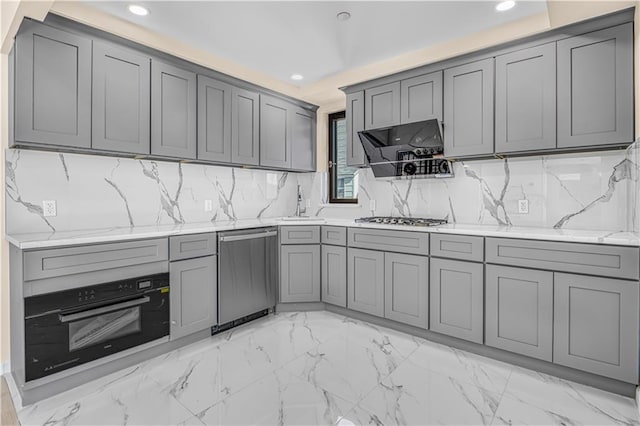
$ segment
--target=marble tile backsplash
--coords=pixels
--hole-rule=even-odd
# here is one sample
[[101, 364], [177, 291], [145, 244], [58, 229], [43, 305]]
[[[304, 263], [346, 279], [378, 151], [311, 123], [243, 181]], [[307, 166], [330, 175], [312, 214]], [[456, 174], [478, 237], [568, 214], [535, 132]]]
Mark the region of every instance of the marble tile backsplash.
[[[387, 180], [375, 179], [370, 169], [361, 169], [357, 174], [360, 205], [338, 206], [326, 204], [326, 173], [297, 174], [205, 165], [10, 149], [6, 153], [6, 222], [8, 234], [203, 222], [220, 220], [276, 217], [291, 215], [295, 212], [297, 184], [312, 204], [307, 214], [314, 216], [348, 218], [375, 215], [446, 217], [451, 222], [463, 224], [488, 224], [621, 231], [638, 231], [637, 207], [639, 150], [634, 145], [630, 149], [606, 152], [485, 160], [454, 163], [455, 177], [445, 179]], [[43, 217], [42, 200], [56, 200], [58, 213], [56, 217]], [[519, 199], [529, 200], [529, 214], [518, 214]], [[212, 200], [213, 211], [204, 212], [205, 200]], [[370, 211], [370, 200], [375, 200], [376, 210]]]

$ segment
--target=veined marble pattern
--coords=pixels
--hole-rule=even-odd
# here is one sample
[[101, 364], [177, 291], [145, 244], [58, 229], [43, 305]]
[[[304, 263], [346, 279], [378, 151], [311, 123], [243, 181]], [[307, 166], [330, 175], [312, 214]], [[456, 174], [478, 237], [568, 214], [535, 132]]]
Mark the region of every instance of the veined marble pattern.
[[22, 425], [90, 425], [94, 424], [185, 425], [346, 425], [463, 424], [483, 425], [522, 424], [569, 425], [582, 424], [639, 425], [637, 407], [634, 400], [450, 348], [395, 331], [325, 312], [277, 314], [177, 350], [26, 407], [17, 406]]
[[[583, 230], [640, 231], [638, 208], [640, 150], [635, 143], [628, 150], [458, 162], [453, 163], [455, 178], [440, 179], [394, 180], [376, 179], [370, 169], [361, 169], [357, 176], [360, 206], [327, 205], [327, 173], [287, 173], [195, 164], [8, 149], [6, 153], [6, 221], [8, 234], [182, 224], [248, 219], [262, 219], [293, 215], [296, 206], [297, 184], [301, 185], [305, 197], [312, 204], [306, 215], [349, 219], [373, 215], [422, 216], [448, 219], [450, 223], [504, 225]], [[59, 214], [55, 217], [43, 217], [42, 200], [57, 200]], [[529, 200], [529, 214], [518, 214], [519, 199]], [[204, 212], [204, 200], [212, 200], [212, 212]], [[370, 210], [370, 200], [376, 200], [376, 210]]]

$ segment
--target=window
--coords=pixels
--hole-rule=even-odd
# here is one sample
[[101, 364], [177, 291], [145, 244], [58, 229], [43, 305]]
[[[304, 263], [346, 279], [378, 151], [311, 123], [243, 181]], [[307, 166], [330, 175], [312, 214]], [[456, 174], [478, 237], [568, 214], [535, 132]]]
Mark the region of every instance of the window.
[[347, 138], [345, 112], [343, 111], [329, 115], [329, 198], [329, 203], [358, 203], [357, 196], [358, 183], [357, 168], [347, 166]]

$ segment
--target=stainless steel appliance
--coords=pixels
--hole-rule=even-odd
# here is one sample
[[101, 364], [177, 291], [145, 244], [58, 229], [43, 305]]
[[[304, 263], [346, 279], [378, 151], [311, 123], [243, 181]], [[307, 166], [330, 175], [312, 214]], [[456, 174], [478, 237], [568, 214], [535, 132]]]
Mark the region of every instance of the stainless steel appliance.
[[238, 324], [245, 319], [251, 319], [253, 314], [261, 314], [275, 306], [276, 296], [277, 270], [277, 227], [271, 227], [245, 230], [218, 232], [218, 301], [219, 329], [225, 329]]
[[25, 359], [26, 381], [38, 379], [169, 335], [169, 273], [158, 274], [44, 294], [25, 298]]
[[442, 157], [444, 150], [440, 122], [436, 119], [359, 132], [359, 137], [372, 170], [376, 177], [392, 177], [396, 178], [409, 177], [453, 177], [453, 172], [450, 162], [443, 158], [433, 158]]
[[375, 216], [373, 217], [366, 217], [355, 219], [355, 222], [362, 223], [387, 224], [395, 225], [418, 226], [426, 227], [442, 225], [447, 223], [447, 219], [418, 218], [406, 217], [391, 217]]

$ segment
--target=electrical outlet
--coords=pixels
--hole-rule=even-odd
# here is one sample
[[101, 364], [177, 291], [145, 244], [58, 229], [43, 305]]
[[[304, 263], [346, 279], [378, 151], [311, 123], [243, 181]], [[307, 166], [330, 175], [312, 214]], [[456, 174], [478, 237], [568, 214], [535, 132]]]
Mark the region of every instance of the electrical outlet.
[[204, 210], [205, 212], [209, 212], [213, 211], [213, 207], [212, 200], [204, 200]]
[[373, 211], [371, 212], [375, 211], [376, 207], [376, 200], [372, 199], [371, 199], [369, 203], [369, 210]]
[[311, 201], [310, 199], [306, 199], [305, 202], [305, 206], [307, 209], [311, 208]]
[[529, 212], [529, 200], [525, 199], [520, 199], [522, 200], [518, 200], [518, 213], [521, 214], [528, 214]]
[[58, 216], [57, 215], [57, 210], [56, 201], [54, 200], [45, 200], [42, 202], [43, 210], [43, 216], [48, 217]]

